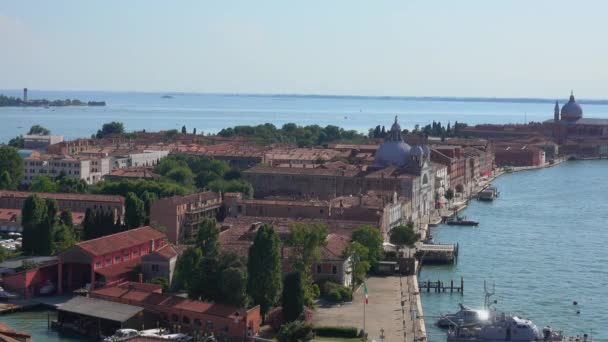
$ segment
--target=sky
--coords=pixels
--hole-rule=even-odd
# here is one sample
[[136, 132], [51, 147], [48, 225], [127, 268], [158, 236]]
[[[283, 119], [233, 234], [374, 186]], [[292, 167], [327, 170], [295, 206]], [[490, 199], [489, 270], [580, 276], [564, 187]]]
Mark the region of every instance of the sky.
[[608, 68], [607, 19], [608, 1], [602, 0], [457, 0], [395, 0], [391, 1], [323, 0], [292, 1], [238, 0], [205, 1], [107, 0], [88, 1], [74, 0], [0, 0], [0, 89], [91, 90], [126, 91], [315, 94], [399, 96], [565, 97], [573, 89], [581, 98], [607, 98]]

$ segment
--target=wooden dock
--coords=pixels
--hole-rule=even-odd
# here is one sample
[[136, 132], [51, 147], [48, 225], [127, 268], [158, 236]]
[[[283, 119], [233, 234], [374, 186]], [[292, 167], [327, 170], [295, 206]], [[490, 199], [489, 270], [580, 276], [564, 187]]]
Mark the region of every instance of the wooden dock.
[[422, 244], [417, 247], [416, 255], [421, 264], [430, 263], [452, 263], [456, 262], [459, 250], [459, 244]]
[[425, 282], [419, 282], [419, 288], [421, 292], [425, 290], [430, 293], [431, 291], [437, 293], [445, 293], [447, 292], [452, 293], [456, 292], [462, 295], [464, 292], [464, 281], [461, 276], [460, 284], [456, 283], [456, 285], [452, 279], [449, 283], [444, 282], [440, 280], [434, 281], [428, 280]]

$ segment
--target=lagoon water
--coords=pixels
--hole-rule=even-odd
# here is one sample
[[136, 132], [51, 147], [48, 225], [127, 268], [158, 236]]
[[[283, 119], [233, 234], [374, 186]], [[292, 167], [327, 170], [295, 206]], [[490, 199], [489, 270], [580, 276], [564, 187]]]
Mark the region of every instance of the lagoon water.
[[[420, 281], [459, 279], [464, 276], [465, 286], [464, 296], [453, 294], [422, 293], [422, 302], [430, 342], [445, 341], [445, 333], [433, 324], [439, 314], [457, 311], [460, 302], [479, 309], [483, 303], [483, 282], [495, 284], [499, 310], [523, 316], [532, 320], [540, 327], [547, 325], [575, 334], [593, 331], [594, 341], [608, 341], [608, 209], [606, 197], [608, 190], [608, 160], [567, 162], [547, 169], [503, 175], [494, 182], [500, 192], [500, 197], [492, 203], [474, 201], [462, 214], [481, 223], [478, 227], [441, 226], [433, 229], [433, 236], [440, 243], [460, 243], [460, 253], [457, 266], [424, 266], [420, 276]], [[578, 306], [572, 304], [577, 300]]]
[[[265, 96], [218, 94], [174, 94], [172, 99], [162, 99], [163, 93], [59, 91], [39, 91], [29, 89], [29, 99], [79, 99], [84, 101], [101, 100], [108, 102], [106, 107], [68, 107], [50, 108], [32, 107], [28, 108], [0, 107], [0, 142], [5, 142], [16, 135], [25, 133], [34, 123], [49, 128], [54, 133], [70, 139], [89, 136], [94, 133], [105, 123], [111, 121], [122, 121], [128, 131], [145, 129], [149, 131], [180, 129], [185, 124], [189, 131], [196, 127], [197, 132], [213, 133], [230, 126], [259, 124], [270, 122], [280, 127], [284, 123], [293, 122], [304, 125], [316, 124], [324, 126], [330, 124], [365, 132], [379, 124], [390, 127], [396, 114], [403, 128], [412, 128], [417, 124], [423, 126], [435, 120], [444, 123], [458, 121], [470, 124], [485, 123], [521, 123], [527, 121], [542, 121], [553, 117], [553, 102], [538, 100], [525, 102], [467, 101], [455, 99], [447, 100], [412, 98], [296, 96]], [[585, 117], [608, 117], [608, 106], [605, 101], [598, 104], [584, 105]], [[22, 92], [15, 90], [0, 90], [0, 94], [20, 97]]]

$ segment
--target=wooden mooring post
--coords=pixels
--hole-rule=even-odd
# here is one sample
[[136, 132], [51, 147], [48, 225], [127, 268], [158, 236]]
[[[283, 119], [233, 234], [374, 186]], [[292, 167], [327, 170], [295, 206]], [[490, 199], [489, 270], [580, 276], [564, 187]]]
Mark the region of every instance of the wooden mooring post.
[[455, 292], [462, 295], [464, 292], [464, 280], [461, 276], [460, 282], [460, 286], [454, 284], [454, 280], [452, 278], [448, 286], [445, 282], [440, 280], [434, 281], [429, 280], [423, 281], [419, 284], [419, 288], [422, 292], [425, 288], [427, 293], [431, 293], [431, 290], [436, 293], [445, 293], [449, 289], [450, 294]]

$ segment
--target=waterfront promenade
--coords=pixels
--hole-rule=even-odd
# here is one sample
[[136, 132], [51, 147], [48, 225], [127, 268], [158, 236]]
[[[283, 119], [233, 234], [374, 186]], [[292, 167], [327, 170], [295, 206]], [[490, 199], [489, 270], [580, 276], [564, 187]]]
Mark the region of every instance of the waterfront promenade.
[[[396, 276], [388, 277], [371, 277], [366, 280], [368, 291], [369, 302], [365, 307], [365, 330], [368, 336], [368, 341], [382, 341], [382, 335], [384, 341], [389, 342], [401, 341], [405, 342], [422, 341], [426, 339], [425, 328], [421, 313], [422, 309], [418, 293], [416, 276], [401, 277]], [[353, 296], [353, 302], [340, 305], [319, 306], [315, 314], [315, 326], [349, 326], [363, 329], [364, 311], [364, 297], [363, 288], [359, 287]]]

